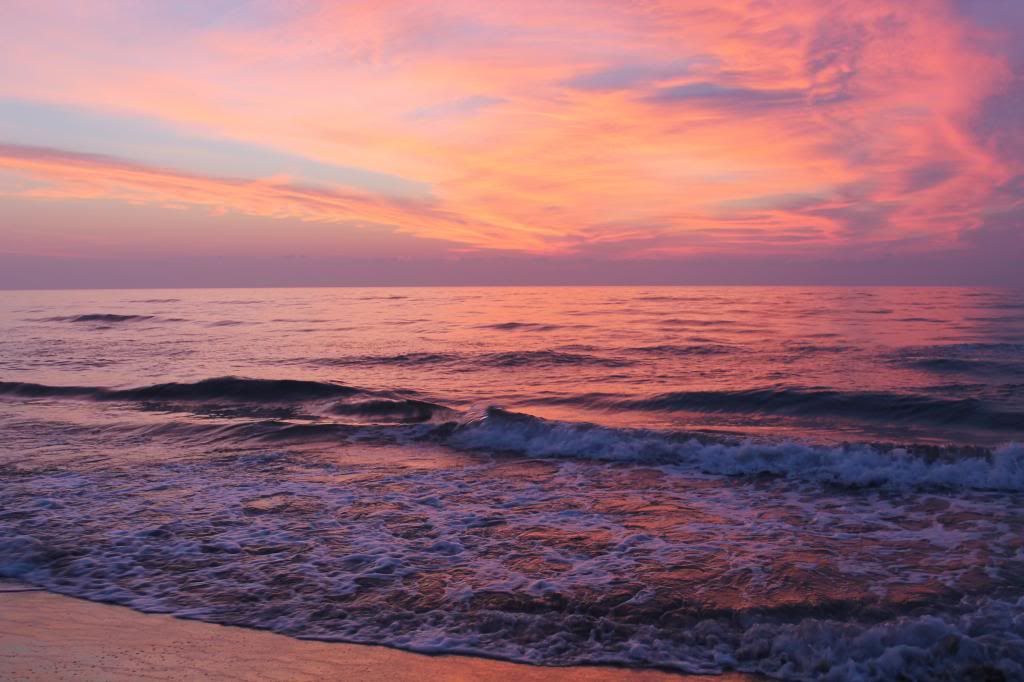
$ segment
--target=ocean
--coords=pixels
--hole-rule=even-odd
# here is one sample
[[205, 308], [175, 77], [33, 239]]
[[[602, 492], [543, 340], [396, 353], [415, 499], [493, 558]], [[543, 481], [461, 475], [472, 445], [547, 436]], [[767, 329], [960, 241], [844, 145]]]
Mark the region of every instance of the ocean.
[[976, 288], [534, 287], [38, 291], [0, 292], [0, 574], [64, 594], [207, 621], [266, 629], [298, 637], [381, 644], [417, 651], [467, 653], [549, 665], [608, 663], [708, 673], [737, 670], [790, 679], [1024, 679], [1024, 291]]

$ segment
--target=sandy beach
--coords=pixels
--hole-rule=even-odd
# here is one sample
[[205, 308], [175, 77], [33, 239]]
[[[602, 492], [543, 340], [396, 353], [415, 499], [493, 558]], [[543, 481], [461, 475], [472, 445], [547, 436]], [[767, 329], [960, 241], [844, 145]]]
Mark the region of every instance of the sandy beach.
[[516, 680], [520, 682], [683, 682], [687, 680], [711, 680], [730, 682], [754, 679], [743, 675], [707, 677], [603, 667], [546, 668], [464, 656], [428, 656], [382, 647], [300, 640], [267, 632], [178, 619], [170, 616], [140, 613], [127, 608], [85, 601], [45, 592], [16, 582], [0, 582], [0, 679], [14, 681], [185, 680], [323, 680], [327, 679], [392, 682], [432, 680]]

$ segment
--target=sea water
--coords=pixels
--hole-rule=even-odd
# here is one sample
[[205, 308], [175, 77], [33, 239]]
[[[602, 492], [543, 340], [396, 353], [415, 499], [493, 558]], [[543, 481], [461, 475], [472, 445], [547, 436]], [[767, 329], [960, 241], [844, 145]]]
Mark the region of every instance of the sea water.
[[220, 623], [265, 628], [294, 636], [391, 645], [417, 651], [474, 653], [542, 664], [611, 663], [695, 672], [752, 671], [790, 679], [960, 679], [968, 675], [1024, 678], [1024, 444], [1024, 291], [962, 288], [538, 287], [3, 292], [0, 296], [0, 573], [62, 593]]

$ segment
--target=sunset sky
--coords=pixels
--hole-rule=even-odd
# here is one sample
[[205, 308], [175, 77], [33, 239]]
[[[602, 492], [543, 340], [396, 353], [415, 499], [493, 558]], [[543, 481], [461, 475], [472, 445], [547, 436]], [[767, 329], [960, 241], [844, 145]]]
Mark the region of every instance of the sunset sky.
[[0, 287], [479, 283], [1024, 283], [1024, 3], [1019, 0], [514, 0], [355, 1], [215, 0], [190, 2], [0, 0]]

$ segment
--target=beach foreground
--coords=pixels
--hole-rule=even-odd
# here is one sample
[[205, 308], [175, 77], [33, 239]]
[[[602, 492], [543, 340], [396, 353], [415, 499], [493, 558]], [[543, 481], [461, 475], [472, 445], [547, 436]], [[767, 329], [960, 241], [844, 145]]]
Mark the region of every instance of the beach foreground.
[[7, 680], [137, 680], [224, 679], [247, 680], [317, 680], [332, 679], [400, 682], [406, 680], [515, 680], [522, 682], [624, 681], [629, 682], [681, 681], [710, 679], [732, 682], [756, 679], [742, 674], [708, 677], [604, 667], [545, 668], [465, 656], [428, 656], [381, 647], [301, 640], [262, 631], [183, 620], [166, 615], [144, 614], [122, 607], [90, 602], [45, 592], [20, 583], [0, 581], [0, 678]]

